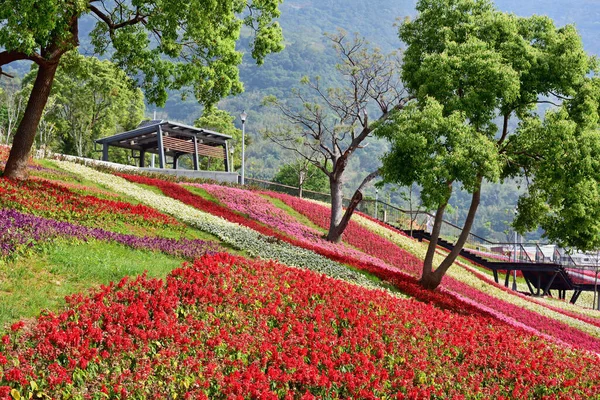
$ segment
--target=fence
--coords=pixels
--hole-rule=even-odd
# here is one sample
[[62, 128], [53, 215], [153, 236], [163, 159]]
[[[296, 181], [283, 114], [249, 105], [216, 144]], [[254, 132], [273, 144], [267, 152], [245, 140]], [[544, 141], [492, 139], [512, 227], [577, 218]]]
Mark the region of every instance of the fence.
[[[579, 257], [574, 257], [573, 252], [553, 245], [546, 245], [539, 243], [493, 242], [470, 232], [466, 244], [469, 249], [488, 259], [520, 262], [553, 263], [561, 264], [568, 269], [583, 275], [590, 275], [591, 270], [595, 274], [600, 268], [600, 252], [594, 253], [576, 253]], [[363, 199], [357, 207], [358, 211], [392, 225], [403, 230], [428, 230], [428, 221], [432, 224], [435, 216], [428, 212], [403, 209], [380, 200], [368, 199]], [[300, 194], [299, 188], [259, 179], [251, 178], [246, 178], [246, 183], [273, 191], [281, 192], [296, 196]], [[440, 236], [449, 241], [455, 241], [462, 231], [462, 227], [444, 220], [442, 224]], [[302, 197], [329, 203], [331, 198], [330, 194], [303, 190]], [[349, 199], [344, 199], [345, 206], [349, 203]]]

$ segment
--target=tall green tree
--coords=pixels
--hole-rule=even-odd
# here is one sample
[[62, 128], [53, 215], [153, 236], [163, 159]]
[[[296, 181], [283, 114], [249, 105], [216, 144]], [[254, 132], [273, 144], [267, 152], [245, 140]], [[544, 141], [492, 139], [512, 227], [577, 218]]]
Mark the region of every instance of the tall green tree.
[[319, 169], [306, 159], [298, 159], [283, 165], [282, 165], [275, 175], [272, 181], [294, 187], [298, 187], [299, 191], [298, 196], [303, 198], [303, 191], [307, 190], [319, 192], [325, 192], [329, 187], [329, 181], [327, 176]]
[[[232, 138], [229, 142], [230, 150], [234, 150], [231, 160], [233, 164], [234, 169], [241, 167], [241, 151], [242, 131], [236, 127], [234, 123], [235, 119], [229, 112], [220, 109], [215, 106], [211, 106], [204, 109], [201, 116], [194, 121], [194, 126], [213, 130], [231, 136]], [[210, 170], [212, 169], [222, 168], [215, 164], [210, 165], [210, 159], [203, 161], [203, 168]], [[248, 145], [248, 136], [246, 136], [246, 145]]]
[[29, 60], [38, 65], [38, 72], [21, 122], [17, 130], [4, 174], [13, 178], [26, 178], [26, 162], [33, 143], [41, 116], [52, 87], [59, 62], [65, 53], [76, 48], [79, 43], [79, 19], [85, 15], [91, 15], [98, 21], [90, 35], [97, 54], [110, 54], [112, 60], [129, 75], [139, 80], [149, 102], [162, 105], [166, 102], [168, 90], [186, 90], [193, 93], [199, 101], [205, 104], [213, 104], [226, 95], [240, 93], [243, 89], [237, 71], [243, 55], [235, 49], [242, 25], [246, 26], [254, 32], [254, 39], [251, 46], [252, 56], [261, 64], [266, 54], [283, 49], [281, 29], [274, 20], [279, 14], [278, 6], [282, 0], [226, 0], [216, 1], [194, 0], [152, 0], [99, 2], [94, 0], [4, 0], [0, 8], [0, 49], [0, 67], [18, 60]]
[[[140, 89], [134, 87], [134, 83], [125, 73], [108, 60], [102, 61], [94, 57], [85, 57], [73, 51], [63, 56], [57, 71], [47, 107], [51, 104], [43, 118], [54, 127], [60, 139], [55, 149], [65, 153], [89, 157], [92, 153], [93, 141], [101, 137], [112, 135], [122, 130], [129, 130], [135, 128], [143, 118], [145, 109], [143, 95]], [[31, 91], [31, 84], [38, 72], [34, 70], [24, 78], [24, 84], [30, 83], [27, 90]]]
[[510, 164], [513, 169], [522, 168], [527, 174], [529, 181], [527, 193], [518, 200], [518, 213], [514, 225], [521, 232], [535, 230], [539, 225], [544, 231], [544, 236], [563, 247], [575, 247], [582, 251], [597, 250], [600, 246], [600, 92], [600, 80], [596, 77], [588, 77], [575, 96], [565, 100], [563, 106], [546, 114], [543, 121], [536, 117], [530, 117], [523, 120], [520, 128], [520, 135], [510, 136], [507, 145], [511, 154]]
[[[406, 87], [417, 100], [401, 113], [395, 113], [388, 124], [381, 125], [378, 134], [391, 140], [392, 150], [383, 158], [383, 176], [386, 181], [409, 185], [417, 182], [422, 188], [423, 203], [429, 208], [437, 210], [430, 244], [424, 261], [421, 283], [426, 288], [436, 288], [466, 242], [480, 202], [482, 183], [486, 181], [495, 182], [508, 177], [524, 177], [541, 170], [534, 168], [539, 161], [541, 148], [530, 147], [531, 153], [516, 145], [537, 124], [541, 124], [542, 116], [536, 111], [540, 103], [569, 103], [586, 85], [587, 76], [593, 69], [593, 60], [584, 52], [580, 37], [572, 25], [557, 28], [550, 18], [542, 16], [524, 18], [498, 11], [489, 0], [420, 0], [417, 5], [418, 14], [415, 19], [406, 21], [400, 26], [399, 34], [406, 46], [402, 75]], [[462, 232], [453, 249], [435, 270], [433, 260], [444, 214], [454, 187], [463, 186], [471, 195], [471, 201]], [[584, 144], [574, 135], [575, 130], [554, 136], [558, 141], [555, 145], [570, 143], [574, 150], [581, 151]], [[559, 162], [545, 155], [547, 174]], [[511, 119], [520, 122], [517, 128], [511, 131]], [[574, 187], [564, 187], [564, 192], [571, 192]], [[563, 112], [564, 118], [570, 121], [571, 115]], [[589, 205], [577, 203], [586, 211]], [[545, 183], [550, 183], [555, 177], [549, 176]]]

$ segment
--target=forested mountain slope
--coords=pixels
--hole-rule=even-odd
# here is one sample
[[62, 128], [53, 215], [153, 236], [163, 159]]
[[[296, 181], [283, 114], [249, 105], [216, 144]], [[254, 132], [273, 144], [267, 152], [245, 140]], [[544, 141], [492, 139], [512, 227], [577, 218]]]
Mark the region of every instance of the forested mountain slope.
[[[335, 82], [336, 55], [323, 34], [341, 28], [349, 32], [357, 32], [385, 51], [402, 48], [395, 24], [404, 18], [415, 16], [415, 0], [286, 0], [281, 6], [281, 21], [287, 46], [283, 52], [269, 56], [263, 66], [257, 67], [247, 53], [240, 71], [246, 90], [242, 95], [222, 101], [220, 106], [237, 117], [243, 109], [249, 114], [246, 131], [252, 141], [246, 150], [247, 160], [247, 175], [265, 179], [271, 179], [285, 157], [280, 149], [263, 139], [261, 132], [265, 127], [277, 124], [280, 116], [260, 105], [264, 96], [272, 94], [281, 99], [289, 98], [291, 88], [300, 86], [299, 81], [304, 76], [320, 76], [324, 82]], [[586, 49], [590, 54], [600, 54], [600, 42], [597, 38], [600, 30], [600, 12], [593, 0], [582, 0], [574, 2], [566, 0], [496, 0], [496, 4], [499, 9], [519, 15], [547, 14], [559, 25], [574, 23], [581, 35]], [[507, 229], [506, 221], [510, 221], [517, 197], [515, 183], [507, 186], [490, 188], [492, 192], [488, 197], [484, 193], [482, 208], [474, 231], [483, 235], [495, 232], [496, 236]], [[370, 138], [368, 147], [358, 152], [351, 161], [348, 191], [353, 189], [366, 174], [378, 167], [380, 155], [386, 150], [386, 144]], [[148, 116], [156, 110], [158, 116], [191, 124], [200, 116], [202, 109], [191, 95], [184, 100], [179, 94], [172, 94], [165, 108], [147, 107]], [[460, 223], [464, 213], [461, 206], [463, 196], [458, 195], [453, 201], [458, 212], [450, 218]], [[81, 32], [89, 32], [94, 23], [92, 17], [81, 21]], [[80, 51], [91, 56], [91, 47], [83, 39]], [[401, 200], [397, 193], [392, 193], [390, 198], [395, 204]], [[28, 70], [28, 65], [20, 65], [18, 73], [23, 74]], [[242, 49], [249, 40], [249, 36], [241, 41]], [[235, 122], [240, 125], [239, 117]]]

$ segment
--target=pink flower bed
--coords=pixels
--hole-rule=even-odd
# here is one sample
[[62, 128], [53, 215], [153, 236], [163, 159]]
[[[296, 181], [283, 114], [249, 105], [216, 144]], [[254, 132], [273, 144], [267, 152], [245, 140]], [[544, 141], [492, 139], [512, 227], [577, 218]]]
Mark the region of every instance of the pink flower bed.
[[[422, 260], [402, 249], [393, 243], [351, 220], [343, 234], [343, 240], [347, 243], [369, 254], [403, 270], [415, 276], [419, 275], [422, 269]], [[298, 212], [306, 216], [314, 223], [324, 229], [329, 229], [330, 213], [330, 208], [285, 194], [263, 191], [263, 193], [271, 197], [279, 199]]]
[[[322, 233], [301, 223], [281, 209], [275, 206], [269, 201], [257, 193], [252, 191], [210, 184], [185, 184], [202, 188], [232, 210], [246, 215], [250, 218], [314, 246], [346, 256], [352, 257], [361, 262], [370, 263], [385, 268], [390, 268], [379, 258], [373, 257], [365, 253], [349, 247], [342, 243], [334, 243], [324, 240]], [[398, 261], [398, 256], [394, 261]]]

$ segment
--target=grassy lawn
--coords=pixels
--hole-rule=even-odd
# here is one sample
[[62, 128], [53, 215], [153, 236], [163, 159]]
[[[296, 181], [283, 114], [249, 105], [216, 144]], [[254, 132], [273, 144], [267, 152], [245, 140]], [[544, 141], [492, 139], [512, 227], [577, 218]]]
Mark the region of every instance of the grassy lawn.
[[119, 280], [126, 276], [135, 276], [147, 271], [149, 276], [163, 278], [172, 270], [181, 266], [184, 260], [156, 252], [131, 249], [120, 244], [96, 241], [75, 244], [70, 241], [58, 241], [42, 252], [35, 252], [28, 256], [21, 257], [13, 262], [0, 263], [0, 331], [8, 323], [12, 323], [19, 319], [37, 316], [42, 308], [57, 311], [65, 304], [64, 296], [80, 292], [86, 292], [89, 288]]

